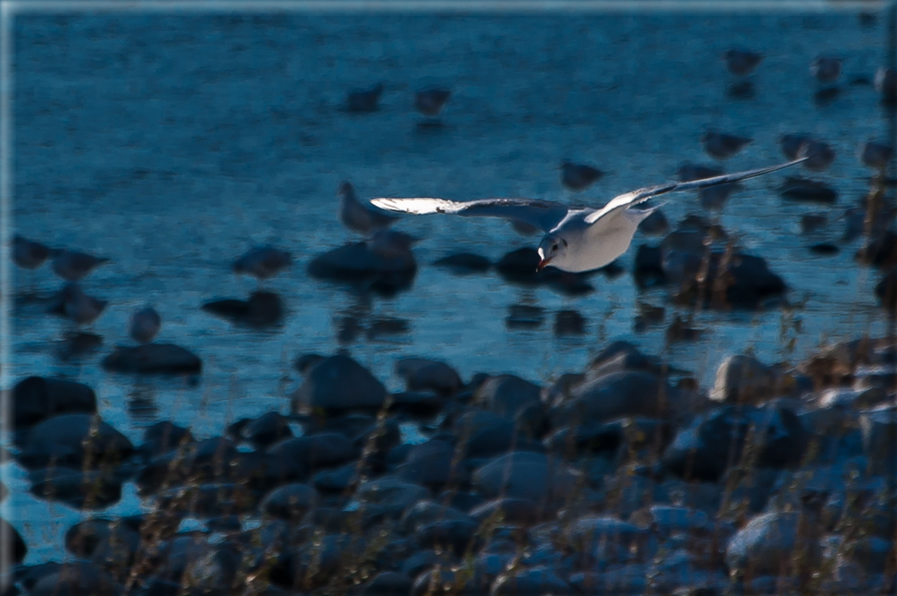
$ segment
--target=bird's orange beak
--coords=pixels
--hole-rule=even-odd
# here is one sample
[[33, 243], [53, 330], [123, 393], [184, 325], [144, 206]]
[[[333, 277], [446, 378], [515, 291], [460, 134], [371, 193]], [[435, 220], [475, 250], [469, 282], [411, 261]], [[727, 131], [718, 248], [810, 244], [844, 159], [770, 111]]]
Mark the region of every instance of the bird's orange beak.
[[544, 258], [539, 261], [539, 262], [537, 266], [537, 272], [542, 270], [549, 264], [551, 259], [549, 258]]

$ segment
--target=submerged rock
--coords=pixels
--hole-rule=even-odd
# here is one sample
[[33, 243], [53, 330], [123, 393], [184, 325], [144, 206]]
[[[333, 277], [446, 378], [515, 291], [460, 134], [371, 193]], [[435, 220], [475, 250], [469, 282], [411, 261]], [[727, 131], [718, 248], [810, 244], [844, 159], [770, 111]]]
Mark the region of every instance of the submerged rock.
[[202, 371], [202, 362], [200, 358], [185, 348], [172, 344], [152, 343], [132, 347], [124, 346], [118, 346], [113, 353], [107, 356], [102, 362], [103, 368], [110, 371], [129, 373], [148, 374], [196, 374]]

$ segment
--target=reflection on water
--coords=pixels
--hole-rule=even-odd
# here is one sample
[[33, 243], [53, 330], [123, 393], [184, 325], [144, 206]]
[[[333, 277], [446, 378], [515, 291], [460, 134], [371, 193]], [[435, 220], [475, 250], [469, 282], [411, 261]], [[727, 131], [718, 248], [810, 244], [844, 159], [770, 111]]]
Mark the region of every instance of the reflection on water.
[[[271, 410], [288, 412], [288, 393], [300, 378], [291, 363], [301, 353], [331, 353], [343, 346], [395, 391], [403, 388], [392, 366], [401, 356], [420, 355], [449, 361], [467, 381], [475, 372], [513, 373], [539, 383], [578, 370], [611, 338], [626, 337], [707, 383], [725, 355], [750, 348], [767, 361], [802, 356], [826, 339], [879, 331], [883, 318], [872, 291], [877, 275], [852, 260], [861, 239], [843, 236], [845, 211], [868, 193], [869, 175], [854, 156], [859, 143], [884, 136], [884, 118], [870, 79], [885, 53], [883, 27], [840, 14], [583, 14], [478, 16], [390, 14], [175, 15], [175, 14], [22, 15], [15, 22], [15, 228], [28, 238], [113, 259], [83, 280], [84, 291], [111, 302], [87, 331], [103, 340], [71, 339], [66, 321], [49, 315], [42, 303], [17, 300], [14, 316], [15, 376], [56, 375], [78, 379], [96, 389], [103, 418], [137, 442], [144, 426], [163, 418], [188, 427], [201, 439], [221, 432], [225, 424]], [[779, 197], [783, 175], [750, 181], [730, 197], [715, 221], [786, 281], [801, 312], [697, 311], [669, 303], [667, 289], [633, 279], [638, 245], [658, 243], [642, 232], [615, 268], [584, 277], [530, 270], [537, 238], [520, 236], [503, 221], [469, 218], [407, 217], [394, 226], [423, 240], [414, 247], [415, 273], [398, 285], [317, 280], [307, 270], [312, 259], [359, 240], [338, 222], [336, 190], [342, 180], [352, 179], [360, 196], [440, 196], [461, 200], [492, 196], [531, 196], [568, 203], [602, 203], [618, 193], [673, 178], [683, 162], [704, 162], [700, 138], [709, 129], [732, 131], [755, 140], [724, 165], [729, 172], [779, 163], [781, 135], [805, 130], [833, 145], [838, 155], [831, 169], [812, 178], [837, 190], [835, 201], [813, 206]], [[197, 384], [181, 378], [135, 378], [101, 371], [98, 361], [126, 338], [129, 315], [148, 302], [161, 313], [166, 339], [203, 357], [203, 375]], [[59, 555], [60, 532], [77, 517], [70, 509], [30, 499], [21, 471], [7, 463], [12, 504], [33, 548], [28, 562]], [[231, 264], [249, 246], [278, 245], [293, 256], [294, 264], [263, 284], [232, 274]], [[827, 51], [844, 56], [844, 86], [820, 91], [806, 71], [812, 57]], [[749, 78], [737, 80], [725, 71], [720, 55], [729, 46], [760, 47], [766, 58]], [[557, 166], [564, 159], [595, 165], [605, 175], [580, 194], [561, 187]], [[414, 112], [414, 93], [428, 86], [451, 88], [452, 97], [436, 119]], [[16, 273], [16, 286], [50, 296], [63, 285], [46, 269]], [[801, 232], [801, 217], [811, 212], [827, 215], [816, 227], [838, 254], [811, 252]], [[376, 111], [346, 112], [346, 93], [382, 82]], [[698, 195], [672, 196], [663, 211], [672, 225], [701, 208]], [[141, 506], [129, 483], [116, 512], [134, 511]], [[442, 267], [432, 263], [461, 252], [481, 256]], [[801, 333], [782, 333], [783, 316], [802, 319]], [[679, 320], [672, 343], [666, 327]], [[420, 435], [403, 425], [404, 437]]]

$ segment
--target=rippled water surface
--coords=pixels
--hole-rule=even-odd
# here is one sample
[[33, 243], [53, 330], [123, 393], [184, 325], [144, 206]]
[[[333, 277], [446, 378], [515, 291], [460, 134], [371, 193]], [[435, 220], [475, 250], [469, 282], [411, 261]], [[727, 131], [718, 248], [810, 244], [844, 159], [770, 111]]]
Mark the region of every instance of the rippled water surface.
[[[799, 236], [800, 214], [822, 208], [834, 220], [868, 192], [869, 174], [855, 159], [858, 143], [887, 134], [887, 123], [870, 80], [886, 54], [885, 20], [865, 26], [853, 13], [718, 14], [680, 13], [491, 15], [405, 14], [152, 14], [19, 15], [15, 22], [14, 227], [28, 237], [113, 258], [84, 281], [85, 290], [112, 303], [92, 328], [105, 338], [103, 351], [79, 361], [60, 362], [55, 343], [69, 326], [34, 303], [18, 303], [14, 315], [14, 376], [59, 375], [86, 382], [98, 392], [102, 417], [137, 441], [143, 427], [161, 418], [192, 426], [198, 438], [220, 433], [228, 420], [289, 408], [288, 395], [300, 379], [290, 363], [299, 353], [337, 350], [337, 322], [342, 316], [406, 318], [409, 332], [370, 339], [363, 335], [347, 345], [353, 355], [396, 391], [393, 361], [410, 354], [445, 359], [467, 379], [475, 372], [510, 372], [543, 384], [562, 372], [580, 370], [595, 351], [614, 338], [627, 338], [698, 376], [707, 385], [724, 356], [750, 348], [768, 362], [799, 358], [828, 338], [851, 337], [884, 324], [872, 292], [877, 275], [852, 261], [858, 241], [844, 245], [836, 257], [814, 256], [806, 245], [842, 236], [843, 221], [812, 240]], [[336, 219], [336, 187], [344, 178], [354, 183], [360, 196], [530, 197], [601, 204], [620, 192], [672, 179], [682, 161], [707, 162], [698, 140], [706, 127], [750, 135], [755, 142], [725, 165], [729, 172], [779, 163], [778, 136], [806, 130], [831, 143], [840, 154], [830, 170], [818, 176], [839, 190], [838, 204], [824, 208], [785, 201], [776, 192], [783, 174], [750, 181], [733, 196], [719, 220], [750, 253], [763, 256], [790, 286], [793, 302], [805, 301], [793, 356], [785, 348], [794, 330], [782, 333], [783, 313], [698, 313], [697, 322], [709, 330], [699, 342], [664, 347], [662, 325], [637, 335], [632, 326], [637, 300], [664, 305], [664, 289], [639, 294], [630, 273], [633, 250], [621, 259], [626, 275], [592, 278], [595, 291], [579, 298], [509, 285], [493, 273], [458, 278], [430, 263], [455, 251], [475, 251], [496, 260], [508, 250], [537, 244], [500, 221], [434, 217], [408, 218], [395, 228], [425, 238], [414, 251], [420, 267], [412, 288], [393, 298], [366, 298], [308, 277], [305, 268], [311, 257], [355, 239]], [[102, 372], [97, 363], [116, 343], [125, 343], [129, 313], [147, 301], [155, 305], [165, 321], [160, 339], [180, 344], [198, 353], [206, 363], [200, 384], [193, 386], [180, 379], [139, 379]], [[272, 243], [295, 253], [297, 264], [265, 286], [282, 295], [290, 311], [282, 328], [265, 332], [237, 328], [198, 309], [203, 302], [218, 297], [245, 297], [257, 284], [230, 273], [229, 262], [258, 243]], [[13, 495], [6, 503], [31, 548], [26, 562], [63, 557], [61, 534], [80, 514], [30, 498], [23, 470], [5, 464]], [[730, 99], [725, 90], [732, 81], [719, 56], [731, 45], [759, 49], [767, 55], [753, 79], [757, 94], [750, 100]], [[844, 56], [843, 92], [828, 105], [817, 105], [808, 63], [820, 52]], [[422, 127], [412, 105], [415, 90], [433, 83], [454, 91], [439, 128]], [[576, 194], [561, 189], [556, 168], [563, 157], [594, 164], [609, 173], [588, 191]], [[341, 109], [347, 90], [380, 82], [386, 86], [378, 113], [355, 115]], [[515, 302], [545, 307], [547, 321], [536, 330], [509, 330], [503, 321]], [[574, 308], [589, 320], [585, 336], [557, 339], [552, 330], [553, 312]], [[664, 211], [672, 222], [700, 209], [696, 195], [673, 195]], [[50, 293], [60, 285], [46, 266], [32, 277], [17, 272], [16, 283]], [[141, 505], [130, 483], [116, 513], [136, 511]], [[634, 245], [658, 241], [638, 234]]]

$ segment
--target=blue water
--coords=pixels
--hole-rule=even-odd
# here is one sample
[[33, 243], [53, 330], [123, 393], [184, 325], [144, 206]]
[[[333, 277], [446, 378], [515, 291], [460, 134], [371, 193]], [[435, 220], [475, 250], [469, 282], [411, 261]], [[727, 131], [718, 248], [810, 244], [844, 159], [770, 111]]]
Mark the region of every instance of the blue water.
[[[199, 438], [221, 433], [226, 422], [274, 409], [288, 412], [288, 394], [301, 380], [290, 364], [299, 353], [335, 351], [337, 320], [347, 313], [407, 319], [410, 332], [373, 341], [360, 337], [349, 350], [393, 390], [401, 388], [392, 364], [407, 354], [448, 360], [467, 380], [474, 372], [513, 373], [541, 383], [581, 367], [612, 338], [626, 338], [692, 372], [707, 385], [724, 356], [751, 348], [765, 361], [797, 360], [828, 339], [881, 330], [883, 318], [871, 292], [878, 275], [852, 262], [858, 240], [833, 257], [814, 257], [804, 246], [842, 233], [842, 222], [812, 241], [798, 235], [800, 214], [822, 209], [833, 219], [867, 193], [869, 174], [855, 159], [858, 144], [887, 133], [884, 115], [872, 85], [847, 85], [859, 75], [870, 79], [886, 54], [885, 22], [863, 27], [853, 13], [710, 14], [680, 13], [490, 15], [303, 13], [256, 14], [21, 14], [14, 23], [14, 227], [28, 237], [113, 258], [84, 282], [85, 290], [112, 302], [92, 329], [105, 337], [104, 350], [79, 362], [60, 363], [53, 351], [67, 324], [33, 304], [18, 305], [14, 314], [14, 376], [57, 375], [79, 379], [97, 390], [102, 417], [137, 441], [144, 426], [160, 418], [191, 426]], [[699, 313], [696, 323], [709, 330], [700, 341], [664, 348], [662, 326], [637, 335], [631, 327], [637, 300], [664, 305], [664, 289], [639, 294], [629, 273], [633, 250], [622, 259], [626, 275], [593, 278], [596, 292], [576, 298], [506, 284], [495, 273], [459, 278], [429, 264], [455, 251], [476, 251], [495, 260], [510, 249], [537, 244], [498, 220], [409, 218], [396, 227], [425, 239], [414, 251], [421, 268], [411, 289], [391, 299], [365, 299], [308, 277], [304, 267], [312, 257], [356, 238], [336, 220], [336, 188], [346, 178], [362, 196], [441, 196], [460, 200], [491, 196], [519, 196], [601, 204], [618, 193], [671, 179], [682, 161], [706, 162], [698, 141], [706, 126], [750, 136], [756, 141], [725, 165], [729, 172], [782, 162], [776, 139], [786, 132], [810, 131], [832, 144], [840, 155], [823, 178], [841, 193], [837, 206], [821, 207], [784, 202], [775, 192], [782, 175], [750, 181], [733, 197], [719, 220], [750, 253], [762, 255], [792, 288], [803, 330], [782, 332], [784, 313]], [[206, 365], [198, 387], [178, 380], [132, 378], [103, 372], [97, 362], [115, 343], [125, 343], [128, 316], [145, 302], [153, 303], [164, 319], [161, 340], [179, 343], [201, 355]], [[232, 275], [228, 264], [251, 246], [269, 242], [296, 254], [297, 264], [265, 286], [283, 295], [289, 311], [283, 328], [266, 332], [241, 329], [199, 310], [200, 303], [217, 297], [246, 297], [256, 282]], [[8, 463], [3, 471], [14, 493], [4, 505], [31, 548], [26, 563], [63, 557], [61, 535], [81, 514], [31, 498], [22, 470]], [[762, 50], [767, 56], [753, 78], [757, 91], [754, 100], [730, 100], [721, 52], [734, 45]], [[809, 63], [820, 52], [844, 56], [843, 94], [825, 108], [815, 105]], [[435, 83], [454, 91], [438, 130], [420, 128], [412, 104], [415, 90]], [[561, 189], [556, 168], [563, 157], [595, 165], [609, 173], [590, 190], [576, 194]], [[348, 89], [384, 83], [380, 112], [355, 116], [341, 110]], [[546, 308], [546, 324], [533, 331], [508, 330], [503, 320], [515, 302]], [[586, 336], [556, 339], [551, 316], [559, 309], [576, 309], [588, 319]], [[701, 209], [695, 195], [674, 195], [664, 211], [671, 222]], [[60, 284], [46, 267], [32, 277], [17, 272], [16, 283], [51, 292]], [[110, 512], [131, 512], [142, 505], [128, 484], [125, 498]]]

